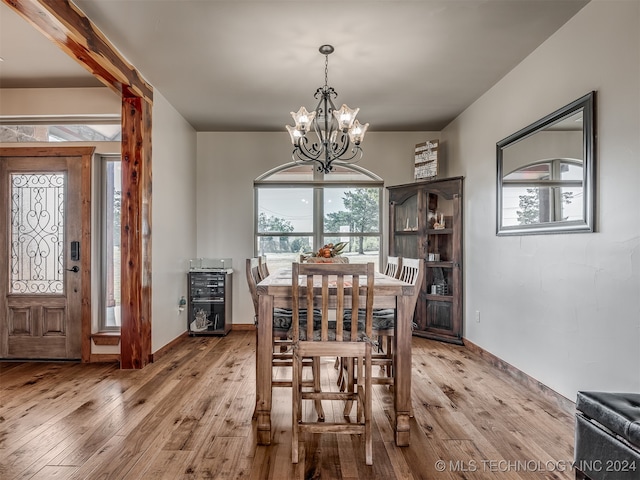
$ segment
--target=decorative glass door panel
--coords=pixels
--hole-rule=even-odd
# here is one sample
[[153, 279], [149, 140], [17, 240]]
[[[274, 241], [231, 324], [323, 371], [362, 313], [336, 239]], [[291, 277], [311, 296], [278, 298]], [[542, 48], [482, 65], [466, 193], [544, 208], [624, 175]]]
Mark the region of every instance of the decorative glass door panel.
[[419, 258], [420, 255], [418, 249], [418, 237], [414, 234], [412, 235], [396, 235], [394, 242], [395, 252], [402, 252], [401, 256], [413, 258]]
[[64, 281], [65, 209], [65, 197], [66, 175], [55, 173], [20, 173], [10, 175], [11, 181], [10, 206], [11, 210], [10, 239], [11, 250], [10, 259], [10, 285], [9, 292], [13, 294], [48, 295], [64, 293]]
[[418, 195], [412, 195], [402, 203], [395, 206], [395, 232], [414, 232], [418, 230], [418, 203], [417, 205]]

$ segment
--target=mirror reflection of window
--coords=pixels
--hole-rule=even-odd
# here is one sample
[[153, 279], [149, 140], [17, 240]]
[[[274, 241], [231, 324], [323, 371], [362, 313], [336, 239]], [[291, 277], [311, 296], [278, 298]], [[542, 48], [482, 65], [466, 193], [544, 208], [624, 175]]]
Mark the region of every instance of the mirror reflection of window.
[[508, 174], [504, 177], [502, 222], [503, 226], [528, 225], [552, 222], [583, 220], [583, 193], [582, 180], [584, 175], [582, 161], [578, 159], [554, 159], [539, 162], [522, 168]]
[[497, 235], [513, 235], [567, 231], [580, 232], [593, 231], [594, 197], [594, 104], [595, 92], [592, 92], [497, 143], [498, 178], [497, 221]]

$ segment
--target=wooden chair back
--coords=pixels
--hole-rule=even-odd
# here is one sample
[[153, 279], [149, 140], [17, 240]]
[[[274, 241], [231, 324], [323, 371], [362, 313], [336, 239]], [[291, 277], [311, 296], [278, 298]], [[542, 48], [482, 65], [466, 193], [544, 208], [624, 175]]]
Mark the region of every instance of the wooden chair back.
[[[345, 306], [353, 311], [364, 310], [365, 329], [364, 334], [371, 339], [372, 329], [373, 301], [373, 287], [375, 272], [373, 263], [363, 264], [306, 264], [292, 263], [292, 279], [302, 276], [304, 280], [304, 287], [297, 281], [292, 281], [292, 305], [293, 309], [292, 330], [292, 336], [294, 340], [300, 338], [300, 331], [299, 310], [304, 309], [310, 310], [314, 308], [320, 310], [320, 341], [329, 341], [329, 330], [333, 330], [336, 334], [331, 338], [339, 341], [358, 341], [358, 321], [351, 322], [350, 332], [344, 332], [344, 316]], [[314, 322], [306, 322], [306, 331], [304, 336], [309, 341], [314, 339]], [[331, 328], [334, 317], [329, 315], [331, 310], [335, 311], [335, 328]], [[314, 277], [319, 277], [320, 281], [314, 288]]]
[[402, 259], [402, 267], [398, 278], [403, 281], [415, 285], [414, 293], [411, 297], [411, 304], [410, 311], [415, 313], [415, 309], [423, 281], [425, 268], [423, 259], [405, 258]]
[[246, 276], [249, 289], [252, 299], [254, 307], [255, 318], [257, 319], [258, 313], [258, 302], [257, 285], [262, 279], [260, 275], [259, 268], [259, 261], [258, 257], [246, 258]]
[[397, 278], [405, 282], [410, 283], [416, 285], [419, 278], [419, 274], [424, 271], [423, 263], [422, 259], [407, 258], [403, 258], [401, 267], [398, 274]]
[[259, 270], [260, 280], [262, 280], [266, 278], [270, 274], [269, 269], [267, 263], [267, 259], [266, 255], [263, 255], [258, 257]]
[[394, 278], [398, 278], [401, 270], [402, 264], [402, 257], [392, 256], [387, 257], [387, 262], [384, 273], [385, 275], [390, 276]]
[[[402, 281], [415, 285], [416, 287], [411, 298], [410, 310], [412, 315], [415, 310], [421, 287], [424, 275], [424, 261], [421, 259], [405, 258], [401, 258], [401, 268], [398, 272], [397, 278]], [[395, 319], [391, 323], [385, 319], [389, 314], [383, 309], [383, 316], [374, 311], [374, 317], [386, 317], [384, 318], [374, 318], [374, 328], [377, 335], [388, 337], [394, 335], [393, 328]]]

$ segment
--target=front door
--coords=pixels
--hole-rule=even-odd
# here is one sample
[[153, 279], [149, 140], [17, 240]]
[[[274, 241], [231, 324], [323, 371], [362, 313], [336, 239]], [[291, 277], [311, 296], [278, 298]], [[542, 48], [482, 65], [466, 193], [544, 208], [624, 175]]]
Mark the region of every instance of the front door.
[[0, 148], [0, 215], [2, 227], [0, 234], [0, 358], [13, 359], [81, 359], [87, 361], [88, 337], [82, 316], [90, 315], [82, 299], [89, 305], [90, 292], [88, 288], [90, 259], [90, 231], [83, 231], [83, 227], [89, 229], [90, 217], [90, 161], [93, 148], [77, 147], [39, 148]]

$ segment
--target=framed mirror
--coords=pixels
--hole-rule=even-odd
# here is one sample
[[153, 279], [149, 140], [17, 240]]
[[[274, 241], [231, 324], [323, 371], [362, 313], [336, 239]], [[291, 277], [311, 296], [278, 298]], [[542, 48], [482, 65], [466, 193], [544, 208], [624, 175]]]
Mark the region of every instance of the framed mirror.
[[595, 191], [595, 91], [580, 98], [513, 134], [497, 143], [497, 235], [518, 235], [594, 231]]

